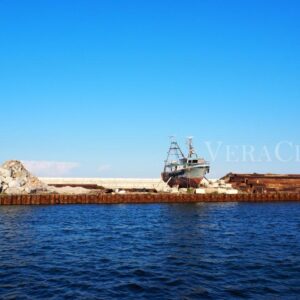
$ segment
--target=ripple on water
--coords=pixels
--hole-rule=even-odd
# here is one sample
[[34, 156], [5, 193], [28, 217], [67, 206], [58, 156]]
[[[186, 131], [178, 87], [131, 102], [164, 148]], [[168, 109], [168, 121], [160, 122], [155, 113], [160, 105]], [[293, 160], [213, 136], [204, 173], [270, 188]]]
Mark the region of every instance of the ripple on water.
[[153, 299], [166, 299], [267, 298], [298, 298], [300, 291], [300, 203], [254, 204], [214, 204], [200, 203], [202, 204], [150, 205], [82, 205], [27, 207], [0, 207], [0, 299], [42, 299], [46, 298], [63, 299], [136, 299], [140, 298]]

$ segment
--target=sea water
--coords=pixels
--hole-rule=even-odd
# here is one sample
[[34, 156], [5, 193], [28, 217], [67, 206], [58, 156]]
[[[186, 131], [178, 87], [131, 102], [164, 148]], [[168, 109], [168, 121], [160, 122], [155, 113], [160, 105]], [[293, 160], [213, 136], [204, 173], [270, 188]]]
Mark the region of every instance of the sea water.
[[300, 203], [225, 203], [116, 205], [0, 206], [0, 299], [206, 299], [250, 298], [261, 299], [295, 299], [300, 297]]

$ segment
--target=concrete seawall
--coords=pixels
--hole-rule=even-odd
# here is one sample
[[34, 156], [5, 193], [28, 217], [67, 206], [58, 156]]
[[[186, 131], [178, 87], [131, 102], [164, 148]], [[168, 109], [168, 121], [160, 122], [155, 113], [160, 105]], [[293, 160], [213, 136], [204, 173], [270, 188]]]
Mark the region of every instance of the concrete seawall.
[[39, 179], [43, 182], [49, 185], [58, 185], [83, 186], [92, 185], [101, 186], [110, 189], [154, 189], [164, 182], [159, 178], [141, 178], [143, 179], [135, 178], [52, 178], [40, 177]]
[[104, 194], [92, 195], [88, 194], [82, 195], [62, 195], [56, 194], [42, 195], [0, 195], [0, 205], [44, 205], [67, 204], [117, 204], [128, 203], [126, 204], [135, 203], [185, 203], [208, 202], [267, 202], [290, 201], [300, 201], [300, 193], [297, 194], [286, 193], [282, 194], [239, 194], [235, 195], [213, 194], [203, 194], [205, 195], [189, 194], [126, 194], [122, 195], [118, 194]]

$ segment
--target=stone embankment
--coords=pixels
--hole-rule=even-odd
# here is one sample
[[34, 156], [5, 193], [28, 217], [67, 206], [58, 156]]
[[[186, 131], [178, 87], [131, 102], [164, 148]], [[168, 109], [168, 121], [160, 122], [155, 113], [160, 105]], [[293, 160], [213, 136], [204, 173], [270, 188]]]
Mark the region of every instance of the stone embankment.
[[[165, 192], [174, 194], [178, 193], [182, 194], [191, 192], [191, 189], [175, 187], [171, 188], [159, 178], [150, 178], [146, 179], [134, 178], [45, 178], [41, 177], [40, 180], [46, 183], [50, 186], [59, 187], [69, 186], [70, 187], [83, 187], [92, 190], [100, 190], [98, 189], [110, 190], [115, 193], [134, 192]], [[223, 180], [211, 179], [203, 179], [200, 188], [192, 190], [197, 194], [209, 194], [213, 193], [224, 194], [237, 194], [238, 190], [233, 188], [231, 184], [227, 183]]]

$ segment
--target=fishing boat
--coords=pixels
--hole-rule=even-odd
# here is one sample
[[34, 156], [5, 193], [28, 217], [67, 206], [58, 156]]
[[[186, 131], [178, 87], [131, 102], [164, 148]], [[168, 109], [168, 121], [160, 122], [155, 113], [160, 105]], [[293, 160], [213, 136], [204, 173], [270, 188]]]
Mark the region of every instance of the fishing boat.
[[164, 169], [161, 175], [163, 181], [167, 183], [171, 187], [177, 186], [180, 188], [195, 188], [199, 187], [200, 183], [207, 173], [209, 173], [210, 167], [208, 162], [202, 158], [198, 157], [192, 142], [192, 137], [189, 137], [187, 141], [188, 147], [188, 152], [187, 156], [185, 156], [174, 137], [171, 137], [171, 144], [168, 151], [167, 159], [165, 160]]

